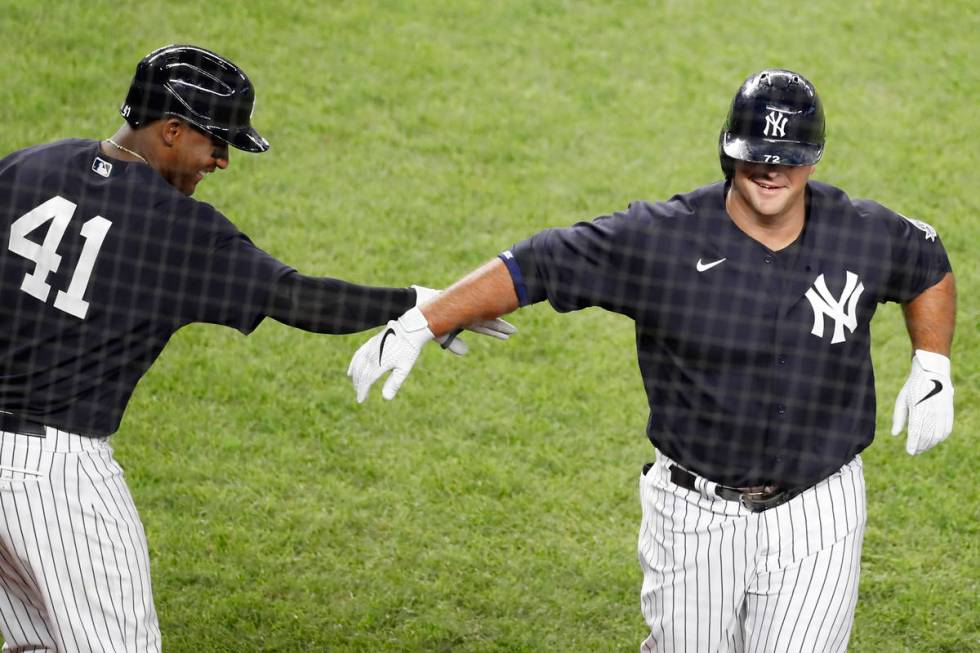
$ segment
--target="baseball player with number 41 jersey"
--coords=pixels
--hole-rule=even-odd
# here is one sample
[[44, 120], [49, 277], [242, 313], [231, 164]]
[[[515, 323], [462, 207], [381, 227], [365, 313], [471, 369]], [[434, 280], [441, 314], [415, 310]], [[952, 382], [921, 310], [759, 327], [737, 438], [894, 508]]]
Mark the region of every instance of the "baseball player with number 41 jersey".
[[[424, 287], [392, 288], [362, 286], [332, 278], [304, 276], [262, 250], [213, 207], [190, 197], [205, 176], [229, 167], [229, 147], [252, 153], [266, 152], [270, 144], [250, 125], [255, 92], [245, 72], [225, 58], [197, 46], [175, 45], [154, 50], [140, 61], [121, 112], [126, 121], [112, 137], [102, 141], [71, 139], [24, 149], [0, 159], [0, 445], [0, 625], [5, 651], [148, 653], [161, 651], [161, 639], [151, 589], [145, 534], [125, 480], [109, 445], [134, 387], [178, 329], [193, 322], [221, 324], [250, 334], [266, 316], [300, 329], [322, 333], [350, 333], [383, 324], [438, 292]], [[501, 320], [474, 326], [479, 332], [505, 339], [512, 329]], [[465, 350], [454, 341], [446, 346], [458, 354]]]
[[347, 370], [362, 402], [374, 381], [392, 369], [382, 395], [391, 400], [427, 342], [477, 318], [488, 319], [545, 299], [561, 313], [596, 305], [634, 319], [637, 355], [649, 404], [647, 435], [656, 450], [656, 462], [645, 465], [639, 482], [643, 517], [638, 542], [642, 572], [641, 608], [649, 629], [640, 651], [844, 652], [853, 622], [866, 513], [861, 453], [874, 439], [876, 406], [870, 350], [870, 322], [879, 302], [900, 302], [912, 344], [911, 371], [894, 407], [893, 435], [907, 427], [906, 451], [918, 455], [942, 441], [952, 430], [953, 398], [949, 359], [954, 323], [955, 293], [950, 264], [936, 231], [927, 223], [907, 218], [872, 201], [852, 199], [838, 188], [809, 179], [824, 150], [824, 111], [813, 85], [798, 73], [773, 68], [750, 76], [736, 93], [718, 143], [725, 180], [658, 203], [632, 202], [627, 210], [564, 228], [547, 229], [517, 244], [428, 302], [389, 323], [384, 350], [380, 333], [359, 348]]

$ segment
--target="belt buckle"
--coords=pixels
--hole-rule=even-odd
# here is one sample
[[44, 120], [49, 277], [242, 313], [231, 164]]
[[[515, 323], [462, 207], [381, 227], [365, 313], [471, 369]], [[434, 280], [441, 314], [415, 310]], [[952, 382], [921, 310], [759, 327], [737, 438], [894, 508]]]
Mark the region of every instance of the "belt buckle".
[[781, 489], [769, 491], [764, 490], [753, 492], [743, 492], [740, 498], [740, 503], [746, 508], [753, 512], [762, 512], [782, 504], [791, 498], [789, 491], [785, 489]]

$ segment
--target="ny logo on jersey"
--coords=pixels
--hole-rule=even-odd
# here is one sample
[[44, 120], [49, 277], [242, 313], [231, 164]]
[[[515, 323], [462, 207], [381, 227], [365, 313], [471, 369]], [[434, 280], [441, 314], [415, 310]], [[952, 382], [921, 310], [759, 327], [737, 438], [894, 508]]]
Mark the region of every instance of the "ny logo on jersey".
[[[788, 117], [784, 115], [779, 110], [773, 109], [766, 115], [766, 124], [764, 130], [764, 136], [785, 137], [785, 128], [788, 121]], [[770, 127], [773, 132], [770, 134]]]
[[835, 299], [826, 284], [823, 274], [819, 275], [805, 294], [811, 305], [814, 315], [814, 319], [811, 335], [823, 338], [825, 316], [834, 320], [834, 330], [831, 344], [845, 342], [844, 327], [853, 333], [857, 326], [856, 311], [858, 301], [864, 289], [863, 283], [859, 282], [858, 275], [846, 270], [846, 280], [844, 289], [839, 299]]

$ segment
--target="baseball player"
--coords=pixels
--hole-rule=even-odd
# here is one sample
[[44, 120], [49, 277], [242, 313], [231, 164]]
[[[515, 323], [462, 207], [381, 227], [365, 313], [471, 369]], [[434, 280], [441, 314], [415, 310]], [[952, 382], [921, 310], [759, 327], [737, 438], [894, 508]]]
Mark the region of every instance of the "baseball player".
[[869, 324], [879, 302], [901, 302], [912, 345], [911, 371], [895, 405], [893, 435], [908, 423], [907, 452], [919, 455], [948, 436], [952, 428], [953, 398], [949, 358], [955, 311], [954, 284], [949, 261], [935, 229], [867, 200], [850, 199], [841, 189], [809, 179], [824, 150], [824, 114], [814, 86], [802, 76], [786, 70], [765, 70], [749, 77], [735, 95], [718, 144], [725, 180], [658, 203], [634, 202], [624, 211], [565, 228], [547, 229], [513, 246], [430, 302], [410, 310], [358, 349], [348, 370], [361, 403], [375, 380], [392, 369], [381, 394], [391, 400], [426, 342], [476, 318], [487, 319], [545, 299], [561, 313], [597, 305], [635, 320], [637, 356], [649, 402], [648, 436], [656, 451], [656, 462], [645, 466], [639, 482], [642, 513], [638, 554], [643, 573], [641, 608], [650, 630], [640, 651], [845, 651], [856, 602], [866, 503], [860, 452], [874, 439], [875, 406]]
[[[229, 147], [259, 154], [270, 145], [250, 124], [255, 92], [247, 75], [233, 63], [203, 48], [176, 44], [156, 50], [140, 61], [121, 112], [126, 121], [112, 137], [101, 141], [73, 139], [27, 148], [0, 159], [0, 515], [0, 631], [8, 651], [160, 652], [160, 632], [152, 598], [147, 545], [142, 525], [109, 443], [134, 388], [176, 330], [194, 321], [222, 324], [250, 334], [266, 316], [301, 329], [324, 333], [348, 333], [383, 324], [438, 292], [430, 289], [365, 287], [335, 279], [303, 276], [257, 247], [215, 208], [190, 197], [208, 174], [229, 167]], [[503, 322], [491, 322], [476, 329], [504, 339], [512, 329]]]

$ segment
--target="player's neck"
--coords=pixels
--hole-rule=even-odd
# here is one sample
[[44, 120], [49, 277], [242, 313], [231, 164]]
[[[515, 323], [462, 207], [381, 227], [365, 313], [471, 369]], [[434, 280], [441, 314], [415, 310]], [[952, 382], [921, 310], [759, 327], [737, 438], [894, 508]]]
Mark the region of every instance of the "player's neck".
[[731, 220], [740, 230], [772, 251], [778, 251], [793, 243], [803, 230], [806, 214], [805, 192], [783, 210], [777, 213], [768, 214], [759, 212], [734, 189], [730, 189], [726, 199], [726, 210]]
[[124, 124], [109, 138], [101, 142], [101, 149], [104, 154], [113, 158], [126, 161], [137, 161], [151, 165], [146, 146], [132, 129], [128, 125]]

